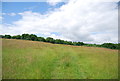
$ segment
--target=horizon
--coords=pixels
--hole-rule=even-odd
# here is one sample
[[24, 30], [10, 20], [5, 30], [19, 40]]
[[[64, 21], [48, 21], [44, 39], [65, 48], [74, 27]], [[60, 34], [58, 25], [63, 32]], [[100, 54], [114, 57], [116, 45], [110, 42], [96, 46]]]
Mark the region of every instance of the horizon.
[[[117, 43], [108, 42], [100, 43], [89, 43], [91, 42], [87, 43], [82, 41], [71, 41], [65, 40], [63, 39], [63, 41], [73, 42], [71, 43], [76, 42], [83, 42], [85, 44], [92, 44], [101, 45], [105, 43], [106, 43], [119, 44], [119, 42]], [[18, 35], [11, 35], [10, 34], [11, 38], [6, 38], [9, 39], [18, 39], [16, 38], [12, 38], [12, 36], [20, 36]], [[49, 37], [46, 37], [38, 36], [36, 34], [37, 38], [40, 37], [41, 37], [45, 39], [49, 38]], [[24, 34], [33, 35], [36, 35], [35, 34], [24, 33]], [[25, 40], [21, 38], [19, 39], [17, 40]], [[58, 39], [53, 38], [53, 40], [57, 40]], [[9, 34], [4, 34], [6, 35], [1, 35], [4, 36]], [[0, 38], [4, 38], [6, 37], [2, 37]], [[22, 35], [23, 34], [19, 35], [22, 36]], [[62, 39], [61, 39], [58, 40], [62, 40]], [[51, 36], [50, 39], [51, 38], [52, 38]], [[30, 41], [32, 41], [31, 39]], [[36, 41], [38, 41], [37, 39]]]

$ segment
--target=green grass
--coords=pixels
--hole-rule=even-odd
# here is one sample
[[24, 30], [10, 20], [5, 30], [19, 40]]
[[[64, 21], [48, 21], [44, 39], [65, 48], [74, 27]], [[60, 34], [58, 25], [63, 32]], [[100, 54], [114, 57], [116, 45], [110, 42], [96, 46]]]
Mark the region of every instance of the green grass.
[[2, 53], [3, 69], [3, 79], [117, 79], [118, 77], [118, 50], [114, 50], [103, 48], [91, 47], [77, 46], [63, 45], [57, 44], [53, 44], [41, 42], [31, 41], [23, 40], [3, 39], [2, 38], [3, 45], [2, 43], [3, 50], [2, 48], [3, 55]]

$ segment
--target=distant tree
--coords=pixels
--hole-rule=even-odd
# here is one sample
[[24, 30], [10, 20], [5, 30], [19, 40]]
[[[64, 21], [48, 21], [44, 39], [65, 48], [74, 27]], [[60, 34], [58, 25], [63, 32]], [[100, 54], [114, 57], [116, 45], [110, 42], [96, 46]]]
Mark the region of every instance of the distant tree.
[[94, 44], [90, 44], [86, 43], [88, 44], [84, 43], [84, 46], [96, 47], [100, 45]]
[[16, 36], [13, 36], [10, 38], [15, 39], [16, 39]]
[[55, 42], [57, 44], [64, 44], [64, 40], [58, 39], [56, 39]]
[[0, 38], [3, 38], [12, 39], [10, 38], [15, 39], [22, 39], [26, 40], [39, 41], [48, 42], [58, 44], [62, 44], [71, 45], [80, 46], [84, 45], [85, 46], [98, 47], [103, 47], [113, 49], [120, 49], [120, 43], [116, 44], [112, 43], [108, 43], [98, 44], [87, 44], [82, 42], [78, 42], [66, 41], [60, 39], [56, 39], [56, 40], [50, 37], [47, 37], [46, 39], [43, 37], [37, 37], [36, 35], [32, 34], [24, 34], [20, 35], [13, 36], [7, 35], [0, 35]]
[[85, 44], [82, 42], [77, 42], [77, 46], [81, 46]]
[[105, 43], [101, 45], [103, 46], [101, 47], [104, 47], [112, 49], [117, 49], [118, 48], [118, 44], [109, 43]]
[[17, 36], [13, 36], [10, 38], [15, 39], [21, 39], [21, 36], [19, 35], [15, 35]]
[[69, 41], [64, 41], [63, 45], [64, 44], [66, 44], [67, 46], [68, 42]]
[[33, 34], [31, 34], [29, 35], [30, 39], [28, 40], [37, 41], [37, 36]]
[[73, 45], [76, 46], [77, 46], [77, 42], [73, 42]]
[[25, 40], [30, 40], [30, 35], [28, 34], [22, 34], [21, 38]]
[[60, 39], [56, 39], [55, 42], [57, 44], [61, 44], [61, 40]]
[[9, 35], [5, 35], [4, 38], [11, 39], [11, 36]]
[[72, 41], [64, 41], [64, 44], [69, 45], [73, 45]]
[[0, 35], [0, 38], [4, 38], [4, 35]]
[[40, 41], [45, 42], [45, 41], [44, 37], [37, 37], [37, 40]]
[[16, 39], [21, 39], [21, 37], [22, 36], [18, 35], [17, 34]]
[[69, 45], [73, 45], [72, 41], [68, 41], [67, 44]]
[[60, 44], [64, 44], [64, 40], [60, 40]]
[[47, 37], [46, 40], [46, 42], [55, 43], [55, 40], [53, 38], [49, 37]]
[[116, 45], [116, 49], [120, 49], [120, 43], [119, 43], [117, 44]]

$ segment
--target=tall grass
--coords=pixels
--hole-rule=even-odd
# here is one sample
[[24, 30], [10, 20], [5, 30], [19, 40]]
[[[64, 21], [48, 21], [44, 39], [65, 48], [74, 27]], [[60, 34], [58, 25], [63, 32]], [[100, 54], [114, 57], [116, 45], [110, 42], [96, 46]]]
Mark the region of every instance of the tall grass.
[[112, 49], [93, 47], [75, 46], [52, 44], [48, 43], [31, 41], [23, 40], [3, 39], [3, 58], [2, 56], [3, 62], [3, 78], [6, 79], [117, 79], [118, 77], [118, 50], [110, 50]]

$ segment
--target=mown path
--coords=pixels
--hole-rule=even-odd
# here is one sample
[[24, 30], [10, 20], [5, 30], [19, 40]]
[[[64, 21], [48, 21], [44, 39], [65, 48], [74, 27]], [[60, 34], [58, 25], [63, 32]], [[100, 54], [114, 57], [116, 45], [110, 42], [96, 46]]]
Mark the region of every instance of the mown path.
[[118, 76], [118, 50], [114, 50], [103, 48], [90, 47], [78, 46], [62, 45], [54, 44], [39, 42], [30, 41], [20, 40], [7, 39], [3, 39], [3, 78], [6, 79], [116, 79]]

